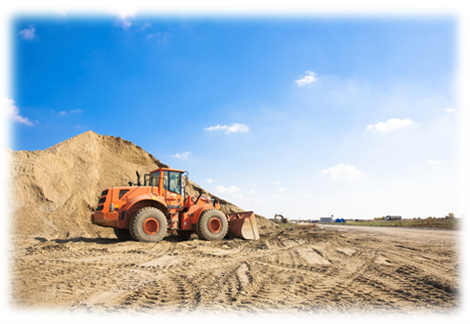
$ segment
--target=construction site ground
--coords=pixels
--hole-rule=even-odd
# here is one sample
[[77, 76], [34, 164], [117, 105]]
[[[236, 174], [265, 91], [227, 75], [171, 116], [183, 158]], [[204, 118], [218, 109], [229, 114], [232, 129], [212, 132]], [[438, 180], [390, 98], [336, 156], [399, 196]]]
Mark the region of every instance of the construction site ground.
[[167, 236], [161, 243], [120, 242], [111, 235], [93, 238], [79, 236], [62, 239], [54, 239], [33, 235], [13, 234], [9, 259], [12, 287], [11, 304], [14, 309], [41, 309], [53, 312], [59, 310], [70, 312], [105, 313], [111, 312], [172, 314], [177, 313], [236, 313], [240, 314], [291, 313], [337, 314], [343, 312], [367, 313], [371, 312], [445, 314], [457, 313], [461, 306], [459, 295], [460, 285], [459, 231], [418, 229], [355, 227], [327, 225], [286, 227], [281, 233], [267, 233], [255, 242], [236, 239], [210, 242], [198, 240], [195, 235], [188, 241], [179, 241], [175, 236]]

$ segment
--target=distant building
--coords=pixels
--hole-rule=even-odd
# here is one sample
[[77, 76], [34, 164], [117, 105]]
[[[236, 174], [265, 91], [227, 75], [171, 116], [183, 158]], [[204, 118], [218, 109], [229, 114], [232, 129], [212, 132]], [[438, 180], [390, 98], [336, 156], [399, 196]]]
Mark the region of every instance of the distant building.
[[402, 217], [400, 216], [395, 216], [387, 215], [385, 218], [385, 220], [401, 220]]
[[333, 221], [333, 216], [329, 217], [320, 217], [320, 223], [332, 223]]

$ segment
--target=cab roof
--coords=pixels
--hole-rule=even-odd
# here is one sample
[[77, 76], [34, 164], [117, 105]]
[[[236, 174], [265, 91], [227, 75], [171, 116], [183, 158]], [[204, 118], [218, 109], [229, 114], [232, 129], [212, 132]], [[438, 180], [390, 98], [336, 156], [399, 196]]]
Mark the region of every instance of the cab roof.
[[150, 172], [151, 173], [156, 173], [156, 172], [161, 170], [164, 171], [171, 171], [183, 173], [186, 171], [176, 169], [168, 168], [159, 168], [157, 169], [156, 169]]

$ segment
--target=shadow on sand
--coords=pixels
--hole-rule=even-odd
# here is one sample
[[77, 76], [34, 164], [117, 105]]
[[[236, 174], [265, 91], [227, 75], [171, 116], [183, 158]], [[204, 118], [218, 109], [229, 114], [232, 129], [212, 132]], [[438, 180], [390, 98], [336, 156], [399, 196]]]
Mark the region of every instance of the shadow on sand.
[[[53, 242], [61, 244], [72, 242], [76, 243], [79, 242], [89, 243], [102, 244], [104, 245], [121, 243], [126, 242], [120, 240], [116, 238], [104, 238], [98, 237], [94, 238], [80, 237], [73, 237], [65, 239], [51, 239], [49, 240], [43, 237], [35, 237], [35, 240], [42, 242]], [[175, 235], [168, 235], [162, 239], [164, 241], [174, 243], [185, 241]], [[130, 242], [136, 242], [134, 241], [127, 241]]]

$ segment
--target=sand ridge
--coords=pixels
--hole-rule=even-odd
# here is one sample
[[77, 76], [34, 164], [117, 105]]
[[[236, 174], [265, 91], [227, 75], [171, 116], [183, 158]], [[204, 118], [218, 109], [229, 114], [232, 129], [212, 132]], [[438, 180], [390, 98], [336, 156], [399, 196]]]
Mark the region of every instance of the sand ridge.
[[[94, 237], [111, 234], [112, 229], [91, 225], [90, 216], [97, 204], [101, 191], [108, 187], [126, 186], [129, 181], [136, 181], [136, 170], [142, 175], [160, 167], [169, 167], [135, 144], [117, 137], [101, 135], [88, 131], [51, 147], [43, 151], [12, 151], [10, 171], [11, 179], [12, 219], [12, 234], [39, 235], [46, 238]], [[221, 204], [222, 211], [226, 213], [243, 211], [243, 209], [227, 201], [209, 193], [209, 196], [218, 198]], [[276, 226], [260, 216], [258, 222], [262, 230], [276, 231]], [[189, 194], [197, 194], [201, 187], [190, 180], [185, 190]]]

